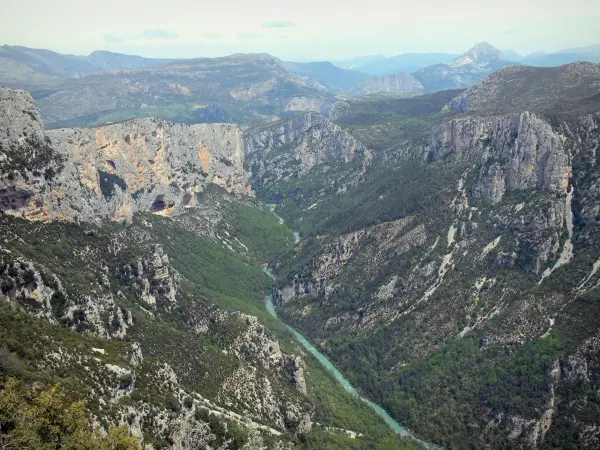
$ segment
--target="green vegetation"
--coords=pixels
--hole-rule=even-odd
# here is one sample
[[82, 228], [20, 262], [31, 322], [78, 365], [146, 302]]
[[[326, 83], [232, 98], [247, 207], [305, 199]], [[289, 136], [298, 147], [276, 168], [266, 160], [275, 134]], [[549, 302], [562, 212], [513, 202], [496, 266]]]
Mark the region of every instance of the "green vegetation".
[[245, 244], [248, 248], [249, 253], [254, 260], [258, 263], [274, 262], [283, 254], [290, 250], [294, 242], [294, 236], [292, 230], [286, 225], [281, 225], [271, 212], [239, 205], [235, 208], [232, 223], [233, 230]]
[[350, 430], [364, 435], [355, 440], [341, 433], [336, 439], [332, 439], [331, 433], [316, 432], [307, 436], [306, 441], [310, 444], [310, 448], [342, 449], [347, 448], [355, 449], [364, 448], [388, 448], [403, 449], [422, 448], [408, 439], [398, 437], [379, 417], [374, 414], [369, 406], [348, 394], [334, 377], [312, 356], [305, 357], [310, 375], [308, 387], [312, 394], [311, 398], [315, 406], [315, 420], [324, 426]]
[[[269, 295], [272, 282], [263, 271], [257, 257], [252, 258], [255, 262], [245, 256], [235, 253], [207, 238], [186, 229], [169, 219], [152, 215], [139, 216], [151, 223], [158, 242], [162, 243], [167, 254], [171, 256], [174, 267], [192, 283], [187, 287], [198, 295], [208, 298], [218, 306], [228, 311], [241, 311], [258, 317], [260, 321], [269, 327], [282, 328], [267, 312], [265, 306], [265, 298]], [[255, 238], [263, 239], [260, 230], [254, 230]], [[253, 213], [241, 213], [255, 221], [256, 217]], [[274, 223], [281, 228], [275, 218], [271, 216]], [[257, 245], [255, 240], [248, 248]], [[261, 250], [268, 253], [270, 247]], [[278, 242], [275, 237], [271, 244]]]
[[428, 130], [433, 126], [442, 122], [447, 116], [440, 113], [443, 107], [453, 98], [461, 92], [460, 90], [446, 90], [431, 94], [415, 96], [407, 98], [378, 98], [352, 102], [348, 112], [339, 119], [337, 123], [359, 139], [368, 147], [375, 150], [386, 150], [397, 147], [402, 141], [423, 138]]
[[60, 386], [56, 385], [44, 391], [24, 390], [17, 380], [9, 378], [4, 381], [0, 394], [0, 448], [34, 449], [95, 450], [142, 450], [136, 437], [130, 437], [127, 428], [122, 426], [112, 428], [105, 437], [97, 430], [93, 430], [83, 402], [77, 402], [69, 404]]
[[[287, 300], [277, 313], [304, 334], [339, 367], [354, 386], [388, 411], [395, 419], [425, 439], [448, 448], [511, 448], [531, 433], [526, 429], [519, 438], [509, 438], [512, 420], [536, 423], [548, 409], [554, 392], [554, 416], [541, 448], [582, 448], [586, 442], [585, 427], [597, 427], [600, 401], [595, 390], [598, 382], [597, 357], [599, 291], [595, 274], [579, 295], [579, 283], [590, 274], [599, 250], [598, 217], [591, 217], [590, 187], [597, 179], [595, 155], [581, 151], [573, 161], [575, 231], [569, 237], [564, 220], [553, 215], [564, 202], [564, 195], [539, 189], [508, 190], [500, 202], [492, 204], [483, 199], [476, 180], [485, 169], [478, 160], [466, 161], [451, 154], [438, 159], [421, 157], [425, 148], [418, 145], [423, 131], [445, 118], [437, 114], [443, 105], [421, 113], [403, 112], [400, 99], [396, 104], [376, 115], [377, 102], [351, 104], [350, 113], [337, 122], [361, 139], [371, 132], [383, 142], [369, 141], [372, 147], [382, 150], [359, 183], [342, 191], [325, 185], [344, 178], [346, 168], [330, 165], [316, 168], [301, 179], [288, 179], [257, 191], [260, 198], [277, 203], [277, 212], [305, 238], [294, 252], [290, 252], [276, 269], [278, 287], [290, 286], [293, 279], [311, 293]], [[363, 236], [369, 227], [403, 218], [410, 219], [413, 227], [422, 223], [426, 234], [425, 243], [398, 254], [393, 251], [394, 243]], [[574, 258], [538, 285], [543, 269], [554, 266], [567, 238], [573, 239]], [[429, 298], [422, 294], [432, 286], [443, 260], [451, 252], [451, 264], [443, 281]], [[393, 277], [397, 277], [391, 299], [381, 300], [375, 295]], [[357, 230], [362, 237], [335, 247], [336, 237]], [[468, 208], [462, 210], [459, 178], [468, 197]], [[454, 243], [446, 244], [450, 224], [457, 226]], [[589, 380], [575, 373], [575, 367], [587, 367]], [[505, 165], [508, 161], [497, 158], [486, 163]], [[500, 236], [495, 248], [483, 250]], [[386, 126], [398, 136], [386, 136]], [[586, 136], [594, 147], [596, 136]], [[403, 139], [411, 140], [397, 149]]]
[[0, 173], [7, 175], [8, 179], [14, 179], [14, 171], [24, 177], [29, 173], [39, 177], [43, 177], [47, 180], [51, 180], [54, 176], [57, 170], [61, 169], [64, 158], [60, 155], [50, 146], [48, 141], [39, 141], [37, 137], [32, 135], [25, 137], [24, 141], [19, 144], [18, 148], [4, 149], [0, 143], [0, 151], [7, 157], [0, 161]]
[[[293, 249], [293, 235], [288, 227], [281, 225], [271, 211], [240, 203], [219, 201], [226, 210], [227, 221], [217, 229], [217, 234], [226, 237], [235, 251], [191, 230], [184, 218], [171, 219], [149, 214], [136, 216], [132, 225], [110, 224], [80, 226], [67, 223], [39, 224], [2, 215], [0, 227], [7, 236], [24, 236], [28, 239], [13, 239], [10, 244], [11, 254], [7, 263], [18, 257], [33, 261], [47, 284], [57, 287], [52, 274], [58, 275], [64, 289], [51, 298], [52, 313], [60, 318], [80, 295], [92, 295], [101, 281], [112, 292], [120, 307], [131, 311], [133, 324], [128, 328], [126, 339], [141, 343], [145, 360], [134, 376], [124, 373], [102, 381], [115, 389], [130, 393], [109, 407], [104, 407], [90, 390], [96, 381], [91, 377], [107, 363], [129, 369], [130, 343], [104, 340], [49, 323], [26, 313], [24, 308], [40, 308], [35, 301], [20, 298], [23, 308], [5, 302], [0, 309], [0, 363], [4, 374], [20, 379], [29, 386], [37, 383], [49, 387], [60, 382], [69, 401], [89, 400], [85, 408], [100, 418], [103, 426], [107, 429], [120, 407], [142, 404], [177, 415], [190, 409], [190, 397], [176, 398], [161, 388], [155, 377], [157, 366], [166, 361], [176, 371], [178, 381], [184, 389], [201, 393], [203, 397], [218, 402], [221, 383], [241, 364], [234, 355], [224, 352], [247, 326], [234, 317], [212, 323], [213, 303], [231, 311], [239, 310], [259, 317], [261, 324], [278, 337], [282, 350], [298, 354], [302, 350], [282, 324], [266, 312], [264, 300], [271, 290], [272, 282], [262, 271], [262, 264], [282, 258]], [[323, 426], [315, 426], [313, 434], [303, 437], [301, 441], [286, 432], [286, 439], [295, 442], [302, 448], [411, 448], [415, 446], [397, 437], [366, 405], [358, 403], [312, 358], [305, 374], [316, 419]], [[161, 243], [173, 266], [183, 275], [176, 305], [171, 307], [160, 300], [153, 309], [141, 301], [135, 287], [124, 274], [125, 265], [136, 267], [138, 258], [148, 259], [157, 243]], [[223, 420], [210, 415], [210, 426], [219, 443], [230, 439], [237, 448], [253, 439], [246, 429], [229, 422], [226, 430]], [[41, 363], [48, 358], [49, 349], [69, 349], [72, 355], [84, 355], [91, 363], [89, 371], [75, 360], [50, 368]], [[286, 382], [271, 378], [276, 397], [299, 396]], [[168, 435], [145, 433], [144, 442], [163, 447], [168, 445]], [[63, 323], [84, 332], [89, 327], [80, 312], [77, 319], [68, 317]], [[324, 426], [354, 431], [364, 435], [353, 439], [341, 431], [327, 431]], [[96, 364], [90, 356], [95, 354], [92, 348], [103, 348], [105, 352]], [[207, 329], [200, 334], [191, 331], [206, 320]], [[2, 284], [5, 295], [13, 288], [5, 279]], [[20, 265], [25, 278], [33, 280], [25, 265]], [[107, 252], [118, 240], [119, 252]], [[87, 248], [86, 257], [76, 252], [81, 248]], [[138, 241], [138, 236], [146, 235], [149, 241]], [[9, 269], [0, 263], [0, 272]], [[153, 411], [145, 421], [152, 422]], [[106, 274], [102, 266], [110, 268]]]

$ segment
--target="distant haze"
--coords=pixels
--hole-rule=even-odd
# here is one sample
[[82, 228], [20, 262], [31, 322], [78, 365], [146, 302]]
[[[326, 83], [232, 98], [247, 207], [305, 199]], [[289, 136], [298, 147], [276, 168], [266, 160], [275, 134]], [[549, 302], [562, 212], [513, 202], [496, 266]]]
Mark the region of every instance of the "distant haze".
[[46, 48], [63, 53], [86, 54], [98, 49], [163, 58], [218, 56], [239, 52], [267, 52], [286, 60], [338, 60], [378, 53], [393, 55], [408, 52], [443, 52], [459, 54], [470, 48], [474, 42], [486, 41], [501, 49], [510, 49], [522, 54], [538, 51], [550, 52], [566, 48], [597, 44], [599, 40], [600, 7], [597, 0], [573, 0], [569, 2], [549, 0], [486, 2], [467, 0], [402, 1], [308, 0], [301, 2], [283, 2], [279, 0], [244, 1], [168, 0], [110, 0], [96, 1], [66, 0], [0, 0], [0, 44], [19, 45], [37, 48]]

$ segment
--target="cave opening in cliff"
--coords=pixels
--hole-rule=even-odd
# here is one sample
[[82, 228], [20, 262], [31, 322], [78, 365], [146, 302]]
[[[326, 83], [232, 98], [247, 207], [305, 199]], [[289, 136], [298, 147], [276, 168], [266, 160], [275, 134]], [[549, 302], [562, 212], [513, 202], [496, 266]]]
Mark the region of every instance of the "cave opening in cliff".
[[166, 204], [165, 200], [164, 195], [158, 195], [153, 203], [151, 207], [151, 212], [158, 212], [162, 211], [166, 208]]

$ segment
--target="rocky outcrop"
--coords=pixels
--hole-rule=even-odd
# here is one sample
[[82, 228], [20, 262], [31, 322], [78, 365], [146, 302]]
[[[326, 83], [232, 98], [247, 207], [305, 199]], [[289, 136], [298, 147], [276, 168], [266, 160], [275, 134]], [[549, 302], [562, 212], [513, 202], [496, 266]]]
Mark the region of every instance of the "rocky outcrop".
[[558, 193], [566, 193], [570, 172], [569, 157], [565, 149], [561, 138], [547, 122], [528, 112], [523, 113], [490, 117], [470, 117], [462, 119], [454, 119], [431, 130], [428, 137], [428, 159], [437, 160], [451, 154], [460, 161], [477, 161], [481, 166], [477, 183], [473, 190], [474, 196], [496, 203], [500, 201], [507, 190], [516, 189], [540, 189]]
[[305, 364], [299, 356], [283, 353], [280, 348], [278, 341], [275, 340], [266, 332], [264, 327], [258, 321], [257, 317], [238, 312], [234, 312], [234, 316], [239, 317], [246, 327], [244, 333], [240, 334], [233, 344], [232, 348], [234, 353], [241, 358], [248, 358], [252, 361], [257, 361], [266, 369], [274, 369], [282, 372], [285, 377], [297, 390], [303, 394], [307, 393], [304, 375]]
[[288, 101], [284, 108], [284, 111], [289, 112], [296, 112], [313, 111], [318, 113], [327, 114], [331, 111], [332, 107], [335, 103], [332, 99], [325, 97], [295, 96]]
[[33, 220], [45, 220], [89, 221], [97, 218], [128, 222], [136, 211], [148, 211], [164, 215], [175, 214], [196, 205], [196, 196], [209, 182], [222, 186], [232, 193], [248, 193], [244, 178], [244, 155], [241, 130], [237, 126], [229, 124], [207, 124], [189, 125], [175, 124], [152, 118], [138, 119], [98, 128], [67, 128], [48, 131], [44, 134], [38, 111], [30, 96], [25, 92], [2, 88], [0, 92], [3, 111], [0, 115], [1, 138], [0, 162], [6, 170], [0, 175], [0, 205], [7, 213]]
[[306, 366], [302, 358], [296, 355], [284, 355], [284, 372], [289, 381], [295, 386], [297, 390], [304, 394], [308, 394], [307, 393], [306, 383], [304, 373]]
[[424, 87], [421, 82], [408, 73], [401, 72], [396, 74], [385, 75], [362, 81], [357, 84], [347, 91], [348, 94], [355, 95], [363, 95], [379, 93], [398, 93], [415, 94], [424, 92]]
[[35, 102], [31, 96], [27, 91], [0, 87], [0, 110], [3, 112], [0, 115], [0, 148], [7, 151], [16, 145], [21, 144], [30, 139], [39, 142], [43, 142], [44, 138], [44, 131], [41, 116], [38, 108]]
[[121, 271], [121, 278], [123, 282], [134, 284], [138, 292], [139, 297], [151, 308], [159, 307], [165, 310], [170, 310], [177, 301], [176, 296], [179, 285], [180, 276], [175, 270], [170, 267], [168, 255], [163, 250], [162, 246], [157, 244], [151, 257], [144, 259], [139, 257], [135, 264], [126, 264]]
[[486, 65], [498, 61], [504, 60], [504, 53], [486, 42], [482, 42], [477, 44], [466, 53], [454, 59], [449, 65], [454, 68], [465, 66], [474, 66], [483, 70]]
[[346, 115], [348, 113], [350, 106], [348, 102], [342, 101], [334, 103], [329, 114], [329, 119], [334, 122]]
[[127, 330], [133, 323], [131, 311], [118, 306], [110, 290], [105, 285], [99, 284], [97, 288], [85, 293], [76, 294], [67, 290], [57, 275], [22, 258], [13, 259], [8, 255], [0, 257], [0, 284], [1, 294], [12, 301], [17, 301], [30, 313], [54, 323], [60, 323], [74, 329], [91, 332], [105, 338], [122, 338], [126, 336]]
[[456, 58], [448, 64], [438, 64], [421, 69], [411, 74], [423, 84], [426, 92], [432, 92], [445, 89], [458, 88], [463, 88], [471, 86], [502, 67], [519, 65], [519, 63], [504, 60], [503, 52], [484, 42], [476, 45], [464, 54]]
[[247, 155], [248, 164], [252, 169], [252, 183], [256, 186], [265, 186], [293, 176], [302, 177], [314, 167], [323, 163], [333, 164], [354, 162], [365, 167], [369, 165], [372, 158], [371, 152], [359, 141], [323, 116], [315, 113], [306, 113], [285, 121], [281, 121], [260, 129], [248, 131], [245, 136], [245, 151]]

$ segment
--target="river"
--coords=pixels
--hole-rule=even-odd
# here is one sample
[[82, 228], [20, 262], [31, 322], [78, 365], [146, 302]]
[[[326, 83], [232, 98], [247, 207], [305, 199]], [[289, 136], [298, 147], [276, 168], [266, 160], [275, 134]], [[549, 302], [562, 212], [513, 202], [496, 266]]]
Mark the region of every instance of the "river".
[[[428, 449], [440, 450], [442, 448], [426, 442], [418, 438], [392, 418], [385, 410], [375, 403], [361, 395], [325, 355], [320, 352], [299, 332], [289, 325], [282, 321], [287, 328], [293, 333], [296, 338], [308, 352], [312, 354], [325, 368], [329, 370], [338, 382], [344, 387], [346, 391], [354, 395], [369, 405], [398, 435], [411, 438]], [[277, 315], [273, 301], [272, 295], [267, 298], [266, 307], [271, 315], [281, 320]], [[263, 270], [272, 280], [276, 279], [266, 266]]]

